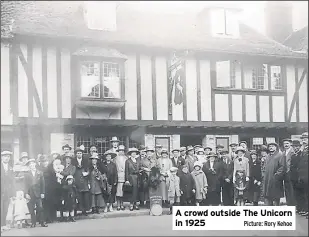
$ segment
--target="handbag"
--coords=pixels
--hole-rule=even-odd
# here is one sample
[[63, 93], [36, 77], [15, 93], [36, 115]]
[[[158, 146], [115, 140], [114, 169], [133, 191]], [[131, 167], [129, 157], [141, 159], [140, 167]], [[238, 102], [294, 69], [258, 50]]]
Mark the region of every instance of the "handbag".
[[132, 193], [133, 191], [133, 186], [131, 184], [125, 183], [124, 182], [123, 188], [122, 188], [124, 193]]

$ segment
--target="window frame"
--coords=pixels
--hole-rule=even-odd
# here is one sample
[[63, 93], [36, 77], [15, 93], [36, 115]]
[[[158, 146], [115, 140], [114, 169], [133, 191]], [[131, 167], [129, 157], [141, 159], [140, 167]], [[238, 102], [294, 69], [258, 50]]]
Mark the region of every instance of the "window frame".
[[[97, 57], [93, 56], [93, 57], [89, 56], [85, 57], [81, 56], [83, 57], [78, 57], [78, 71], [80, 87], [79, 93], [78, 93], [81, 100], [94, 101], [124, 101], [124, 96], [125, 98], [124, 91], [124, 78], [125, 74], [124, 69], [124, 61], [126, 60], [113, 58]], [[100, 87], [100, 97], [94, 97], [82, 96], [82, 90], [81, 92], [82, 84], [82, 79], [81, 68], [84, 63], [99, 63], [100, 73], [99, 71]], [[119, 98], [115, 97], [105, 97], [104, 94], [104, 63], [117, 64], [118, 64], [119, 70], [119, 86], [120, 96]]]

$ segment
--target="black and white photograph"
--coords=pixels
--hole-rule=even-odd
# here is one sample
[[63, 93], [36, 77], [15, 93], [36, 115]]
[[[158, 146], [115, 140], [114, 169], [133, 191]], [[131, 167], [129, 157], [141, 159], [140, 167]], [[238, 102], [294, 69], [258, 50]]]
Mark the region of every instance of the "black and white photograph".
[[[1, 236], [308, 236], [308, 1], [13, 1], [1, 0]], [[176, 219], [184, 208], [191, 216], [182, 222]], [[235, 214], [238, 209], [252, 214], [245, 217]], [[193, 216], [199, 210], [207, 216], [203, 219]], [[209, 226], [209, 218], [216, 218], [217, 226]], [[234, 229], [227, 230], [224, 226], [235, 222]], [[186, 230], [173, 227], [177, 225], [186, 225]]]

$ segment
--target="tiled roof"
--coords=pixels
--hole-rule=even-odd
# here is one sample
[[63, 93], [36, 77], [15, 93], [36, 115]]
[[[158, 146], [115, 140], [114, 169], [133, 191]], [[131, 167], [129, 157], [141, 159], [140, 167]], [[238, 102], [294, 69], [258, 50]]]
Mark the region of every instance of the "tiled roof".
[[295, 51], [302, 51], [307, 52], [308, 50], [308, 26], [305, 27], [297, 31], [292, 33], [285, 41], [284, 44], [289, 47]]
[[246, 54], [271, 56], [305, 58], [304, 54], [294, 52], [287, 47], [258, 33], [244, 24], [240, 24], [240, 39], [214, 38], [201, 28], [197, 19], [197, 14], [191, 13], [180, 14], [176, 13], [167, 14], [163, 13], [145, 12], [134, 9], [127, 3], [122, 2], [117, 9], [117, 31], [111, 32], [88, 29], [84, 20], [82, 2], [74, 1], [71, 2], [67, 1], [29, 1], [28, 5], [24, 4], [18, 7], [18, 13], [15, 14], [15, 20], [13, 29], [13, 33], [23, 35], [37, 35], [55, 37], [69, 37], [98, 40], [110, 43], [126, 44], [165, 48], [179, 50], [183, 49], [203, 51], [225, 52]]

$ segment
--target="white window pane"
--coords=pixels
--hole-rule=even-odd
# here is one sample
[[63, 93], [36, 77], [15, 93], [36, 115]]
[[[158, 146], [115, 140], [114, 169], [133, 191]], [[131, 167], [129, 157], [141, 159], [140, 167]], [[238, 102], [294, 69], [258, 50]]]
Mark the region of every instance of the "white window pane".
[[263, 143], [263, 138], [253, 138], [253, 145], [262, 145]]
[[253, 67], [246, 66], [245, 68], [244, 66], [244, 80], [245, 80], [244, 84], [245, 88], [250, 89], [252, 89], [252, 84], [253, 86], [252, 79], [252, 73]]
[[211, 13], [212, 31], [212, 32], [214, 35], [219, 34], [225, 34], [225, 21], [224, 10], [222, 9], [213, 9]]
[[216, 63], [217, 81], [217, 87], [230, 87], [230, 61], [220, 61]]
[[83, 63], [81, 66], [81, 96], [84, 97], [90, 97], [99, 98], [100, 96], [100, 84], [99, 71], [100, 71], [99, 67], [99, 63]]
[[266, 143], [269, 143], [276, 142], [274, 137], [266, 137]]
[[226, 33], [227, 35], [238, 36], [239, 34], [239, 29], [238, 25], [239, 25], [237, 17], [233, 12], [225, 10], [226, 24]]

